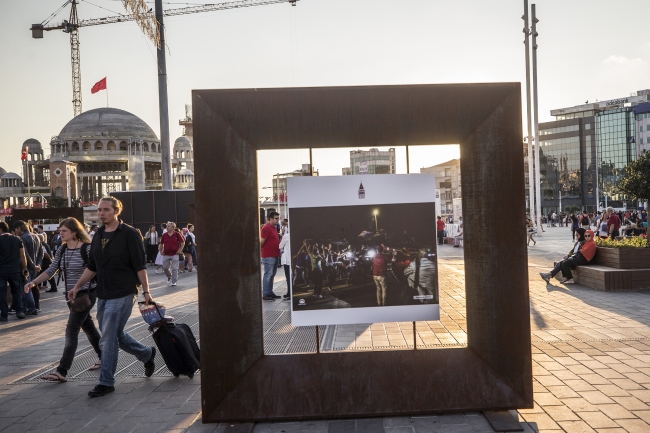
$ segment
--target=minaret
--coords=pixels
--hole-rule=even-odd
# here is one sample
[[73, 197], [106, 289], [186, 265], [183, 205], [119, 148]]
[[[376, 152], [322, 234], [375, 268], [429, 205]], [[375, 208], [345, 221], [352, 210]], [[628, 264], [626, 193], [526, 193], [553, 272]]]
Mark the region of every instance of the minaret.
[[365, 199], [365, 190], [362, 183], [361, 183], [358, 191], [359, 197], [359, 199]]

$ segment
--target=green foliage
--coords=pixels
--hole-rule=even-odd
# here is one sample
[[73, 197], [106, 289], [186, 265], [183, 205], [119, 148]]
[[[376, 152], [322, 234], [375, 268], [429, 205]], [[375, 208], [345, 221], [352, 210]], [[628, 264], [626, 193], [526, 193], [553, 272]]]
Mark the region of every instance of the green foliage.
[[650, 152], [644, 150], [642, 154], [634, 161], [629, 164], [625, 169], [625, 173], [621, 179], [618, 186], [618, 191], [622, 194], [626, 194], [631, 200], [646, 201], [650, 201]]
[[609, 238], [605, 239], [597, 238], [595, 240], [598, 247], [613, 248], [623, 249], [632, 248], [644, 248], [648, 247], [648, 239], [643, 236], [636, 236], [638, 237], [625, 238], [618, 240], [613, 239]]

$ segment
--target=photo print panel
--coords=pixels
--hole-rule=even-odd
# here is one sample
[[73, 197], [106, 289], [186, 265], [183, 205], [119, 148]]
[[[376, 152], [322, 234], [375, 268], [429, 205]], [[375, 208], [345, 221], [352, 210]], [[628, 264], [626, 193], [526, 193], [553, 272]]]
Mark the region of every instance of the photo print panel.
[[438, 272], [436, 231], [435, 180], [434, 174], [417, 174], [391, 175], [356, 175], [328, 177], [287, 177], [287, 193], [289, 210], [292, 292], [292, 325], [297, 326], [439, 320]]

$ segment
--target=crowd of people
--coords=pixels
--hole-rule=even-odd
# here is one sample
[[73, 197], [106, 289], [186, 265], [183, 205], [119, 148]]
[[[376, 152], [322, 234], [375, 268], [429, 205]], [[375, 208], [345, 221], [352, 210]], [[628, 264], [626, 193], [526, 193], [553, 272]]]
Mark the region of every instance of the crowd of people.
[[[436, 299], [435, 280], [436, 263], [432, 259], [435, 255], [430, 252], [428, 248], [393, 248], [380, 241], [375, 247], [371, 241], [360, 242], [353, 245], [346, 241], [340, 242], [319, 242], [304, 240], [295, 255], [290, 252], [290, 235], [288, 223], [286, 219], [281, 222], [278, 212], [271, 211], [260, 231], [260, 240], [263, 271], [263, 301], [274, 301], [281, 298], [290, 302], [293, 287], [310, 290], [315, 298], [323, 299], [323, 289], [332, 292], [336, 285], [352, 286], [375, 282], [377, 297], [377, 305], [386, 305], [390, 285], [394, 292], [403, 292], [401, 286], [407, 286], [420, 295], [419, 303], [431, 303]], [[287, 284], [287, 293], [283, 296], [276, 295], [273, 291], [273, 281], [279, 264], [283, 267]]]
[[[591, 230], [594, 232], [594, 237], [598, 237], [604, 239], [631, 236], [647, 235], [648, 219], [647, 210], [637, 211], [617, 211], [609, 206], [604, 212], [590, 213], [584, 211], [576, 213], [562, 213], [558, 214], [552, 212], [542, 218], [542, 223], [546, 223], [548, 227], [570, 227], [573, 241], [579, 238], [578, 229]], [[534, 236], [537, 232], [537, 228], [532, 218], [526, 214], [527, 237], [529, 247], [531, 241], [536, 244]]]
[[[49, 239], [42, 226], [33, 227], [26, 221], [14, 221], [10, 227], [6, 222], [0, 222], [0, 322], [6, 322], [12, 312], [19, 320], [40, 313], [40, 290], [49, 282], [51, 288], [46, 292], [57, 292], [62, 284], [69, 312], [62, 357], [55, 371], [42, 377], [46, 382], [65, 382], [77, 349], [79, 332], [83, 330], [97, 356], [97, 362], [88, 370], [99, 370], [99, 384], [87, 394], [91, 397], [99, 397], [114, 391], [114, 376], [117, 369], [119, 348], [131, 354], [143, 363], [145, 376], [150, 377], [155, 370], [156, 348], [144, 345], [123, 331], [138, 295], [142, 293], [145, 303], [152, 303], [146, 268], [147, 263], [160, 263], [171, 285], [176, 286], [179, 270], [192, 272], [196, 265], [196, 240], [192, 223], [180, 231], [172, 221], [164, 225], [165, 231], [160, 235], [153, 225], [144, 237], [137, 229], [122, 222], [119, 217], [123, 207], [121, 202], [113, 197], [103, 197], [98, 204], [98, 217], [102, 225], [85, 226], [75, 218], [67, 218], [59, 223], [59, 228]], [[97, 326], [90, 311], [96, 306]], [[9, 286], [11, 294], [11, 307], [7, 302]]]

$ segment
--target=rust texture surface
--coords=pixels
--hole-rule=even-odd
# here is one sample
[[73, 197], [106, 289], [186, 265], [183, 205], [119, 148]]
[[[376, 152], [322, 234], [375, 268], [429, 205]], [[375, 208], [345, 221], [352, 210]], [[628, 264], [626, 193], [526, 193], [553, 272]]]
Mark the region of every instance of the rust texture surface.
[[[426, 413], [451, 410], [494, 410], [533, 407], [527, 263], [524, 229], [524, 185], [520, 83], [264, 89], [194, 90], [193, 97], [197, 227], [202, 268], [199, 278], [203, 420], [207, 422], [272, 419], [297, 419]], [[460, 143], [464, 214], [473, 216], [464, 222], [468, 337], [468, 349], [267, 356], [263, 355], [256, 150], [416, 145]], [[504, 232], [502, 215], [522, 215], [521, 221], [515, 218]]]

